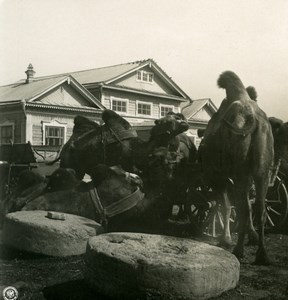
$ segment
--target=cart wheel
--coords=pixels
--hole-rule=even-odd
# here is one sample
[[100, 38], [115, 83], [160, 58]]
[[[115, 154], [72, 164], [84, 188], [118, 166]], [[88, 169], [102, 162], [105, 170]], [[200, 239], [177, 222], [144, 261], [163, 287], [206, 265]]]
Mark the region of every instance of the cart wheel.
[[[201, 186], [194, 190], [188, 192], [187, 205], [185, 209], [189, 218], [190, 222], [195, 225], [205, 234], [213, 237], [217, 237], [223, 234], [224, 226], [224, 208], [219, 199], [213, 199], [213, 195], [212, 190], [207, 187]], [[232, 232], [236, 230], [236, 215], [235, 206], [231, 206], [230, 225], [230, 231]]]
[[[217, 204], [216, 206], [209, 211], [207, 221], [206, 219], [204, 233], [213, 237], [217, 237], [222, 235], [224, 230], [224, 210], [223, 206], [220, 205], [222, 204]], [[235, 231], [237, 226], [236, 217], [236, 213], [235, 206], [231, 206], [230, 225], [230, 231], [231, 233]]]
[[[281, 228], [284, 224], [287, 218], [288, 212], [288, 195], [286, 187], [284, 183], [278, 175], [275, 180], [274, 185], [268, 189], [265, 201], [266, 213], [266, 219], [265, 230], [277, 230]], [[255, 220], [254, 212], [255, 198], [255, 186], [253, 185], [250, 192], [250, 200], [252, 204], [252, 208], [253, 218], [254, 223], [257, 227]]]
[[282, 227], [286, 220], [288, 212], [288, 197], [287, 190], [285, 185], [279, 176], [277, 176], [274, 185], [268, 189], [266, 200], [266, 229], [279, 229]]

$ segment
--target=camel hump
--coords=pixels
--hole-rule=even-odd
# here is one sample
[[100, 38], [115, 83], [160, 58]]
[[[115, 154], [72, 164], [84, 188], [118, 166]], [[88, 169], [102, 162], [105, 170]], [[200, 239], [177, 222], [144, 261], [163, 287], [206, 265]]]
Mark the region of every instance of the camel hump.
[[94, 129], [100, 126], [95, 122], [83, 116], [79, 115], [77, 115], [74, 119], [74, 124], [73, 133], [79, 133], [89, 131]]
[[249, 103], [244, 103], [240, 101], [236, 101], [232, 103], [231, 103], [226, 112], [223, 119], [227, 126], [236, 134], [242, 135], [246, 135], [252, 133], [254, 130], [256, 126], [256, 119], [254, 110], [252, 105], [248, 102]]
[[251, 99], [255, 101], [257, 101], [257, 99], [258, 95], [256, 90], [255, 87], [252, 86], [248, 86], [246, 89], [247, 92], [250, 98]]

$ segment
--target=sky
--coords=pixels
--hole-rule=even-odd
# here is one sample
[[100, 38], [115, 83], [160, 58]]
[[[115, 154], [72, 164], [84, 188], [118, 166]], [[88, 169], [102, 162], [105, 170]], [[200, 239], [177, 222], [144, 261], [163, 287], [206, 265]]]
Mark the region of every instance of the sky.
[[225, 95], [225, 91], [217, 88], [217, 79], [222, 72], [228, 70], [234, 71], [241, 79], [245, 86], [252, 85], [257, 89], [259, 106], [270, 116], [275, 116], [288, 122], [288, 0], [134, 0], [0, 0], [0, 85], [10, 84], [26, 77], [25, 72], [29, 63], [33, 64], [36, 77], [108, 66], [151, 58], [193, 99], [210, 98], [218, 108]]

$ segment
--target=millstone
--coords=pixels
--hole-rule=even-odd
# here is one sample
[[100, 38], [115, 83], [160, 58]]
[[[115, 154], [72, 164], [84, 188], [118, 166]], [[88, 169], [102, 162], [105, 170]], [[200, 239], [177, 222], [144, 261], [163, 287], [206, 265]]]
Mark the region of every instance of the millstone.
[[72, 214], [64, 214], [65, 220], [60, 220], [47, 218], [47, 211], [18, 211], [20, 212], [10, 213], [6, 215], [3, 228], [3, 243], [19, 250], [40, 254], [55, 256], [60, 256], [79, 255], [84, 254], [86, 250], [87, 240], [91, 237], [103, 232], [101, 225], [92, 220]]
[[85, 278], [93, 288], [101, 294], [116, 299], [205, 299], [216, 296], [235, 287], [239, 279], [240, 266], [236, 257], [231, 253], [220, 248], [196, 241], [173, 237], [135, 233], [108, 233], [89, 239], [85, 256], [85, 260], [87, 267]]

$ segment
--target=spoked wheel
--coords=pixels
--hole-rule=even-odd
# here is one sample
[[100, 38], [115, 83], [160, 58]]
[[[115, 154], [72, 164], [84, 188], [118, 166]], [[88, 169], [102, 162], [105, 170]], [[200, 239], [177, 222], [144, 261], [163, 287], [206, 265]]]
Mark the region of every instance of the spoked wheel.
[[[205, 223], [204, 233], [208, 235], [213, 237], [217, 237], [222, 235], [224, 231], [224, 220], [225, 212], [223, 206], [220, 205], [222, 204], [218, 204], [208, 212], [208, 217]], [[236, 218], [236, 213], [235, 208], [233, 205], [231, 208], [231, 214], [229, 219], [230, 223], [230, 231], [233, 232], [235, 231], [237, 225]]]
[[282, 227], [286, 220], [288, 212], [288, 197], [287, 190], [285, 185], [279, 176], [277, 176], [274, 185], [268, 189], [265, 203], [266, 207], [266, 224], [265, 229], [279, 229]]
[[[185, 210], [192, 224], [197, 225], [202, 232], [203, 233], [213, 237], [219, 236], [223, 234], [224, 224], [225, 209], [221, 203], [220, 199], [216, 199], [211, 189], [207, 186], [199, 185], [195, 190], [189, 191]], [[265, 230], [276, 230], [281, 228], [287, 220], [288, 216], [288, 195], [286, 187], [284, 183], [279, 176], [277, 176], [274, 185], [268, 189], [268, 190], [265, 202], [266, 212], [266, 219]], [[236, 206], [231, 206], [230, 225], [230, 231], [233, 232], [237, 231], [237, 225]], [[255, 201], [255, 187], [253, 186], [250, 192], [250, 200], [252, 204], [252, 213], [255, 209], [254, 205]], [[255, 217], [253, 212], [253, 218], [255, 224]]]
[[[266, 219], [265, 230], [276, 230], [281, 228], [284, 224], [287, 218], [288, 212], [288, 195], [286, 187], [284, 183], [278, 175], [275, 180], [274, 185], [268, 189], [265, 201], [266, 215]], [[250, 192], [250, 200], [252, 204], [252, 208], [253, 218], [254, 224], [257, 226], [255, 218], [255, 189], [254, 184]]]
[[[214, 194], [210, 188], [202, 185], [203, 186], [199, 186], [194, 190], [188, 192], [188, 196], [186, 210], [190, 221], [193, 225], [198, 226], [202, 233], [213, 237], [217, 237], [223, 234], [224, 227], [224, 223], [225, 209], [221, 203], [220, 199], [216, 199]], [[230, 222], [230, 228], [231, 232], [235, 231], [236, 227], [236, 213], [235, 208], [233, 205], [231, 209]]]

